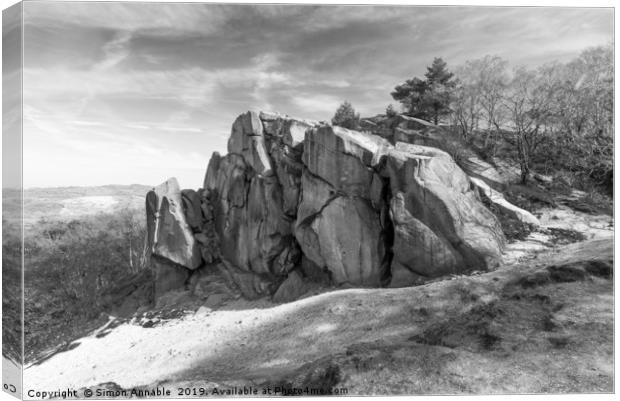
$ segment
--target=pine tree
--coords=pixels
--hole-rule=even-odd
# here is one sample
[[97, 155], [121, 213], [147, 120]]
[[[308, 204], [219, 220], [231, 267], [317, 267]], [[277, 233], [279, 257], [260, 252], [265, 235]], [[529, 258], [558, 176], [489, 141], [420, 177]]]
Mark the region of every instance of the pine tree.
[[349, 101], [344, 101], [338, 108], [332, 120], [332, 124], [338, 126], [349, 129], [358, 129], [359, 125], [360, 115], [357, 113]]
[[425, 74], [425, 80], [415, 77], [396, 87], [391, 94], [394, 99], [400, 101], [406, 108], [408, 114], [414, 117], [420, 118], [432, 121], [437, 125], [441, 117], [449, 113], [449, 106], [451, 98], [451, 92], [454, 88], [456, 83], [453, 79], [454, 74], [447, 69], [447, 63], [440, 58], [435, 58], [431, 66], [427, 67], [427, 71]]

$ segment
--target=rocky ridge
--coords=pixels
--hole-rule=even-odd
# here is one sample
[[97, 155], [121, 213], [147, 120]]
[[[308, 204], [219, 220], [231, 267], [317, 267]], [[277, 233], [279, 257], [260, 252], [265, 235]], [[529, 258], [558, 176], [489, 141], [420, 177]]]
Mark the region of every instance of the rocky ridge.
[[438, 148], [450, 154], [455, 160], [459, 166], [468, 176], [481, 180], [496, 190], [502, 190], [512, 178], [507, 172], [501, 171], [488, 162], [484, 160], [451, 132], [441, 127], [420, 119], [403, 115], [390, 116], [378, 115], [378, 116], [362, 119], [360, 123], [360, 129], [380, 136], [393, 143], [402, 142]]
[[[239, 116], [233, 124], [226, 156], [214, 153], [209, 162], [202, 189], [181, 191], [174, 178], [155, 188], [147, 196], [148, 241], [146, 253], [155, 272], [155, 296], [172, 289], [184, 287], [196, 271], [213, 268], [218, 270], [248, 298], [272, 295], [282, 301], [293, 300], [303, 292], [304, 281], [327, 281], [340, 286], [383, 287], [402, 287], [445, 275], [492, 268], [499, 262], [505, 239], [498, 220], [482, 203], [479, 188], [445, 150], [418, 144], [402, 129], [396, 130], [398, 137], [376, 131], [358, 132], [314, 121], [295, 119], [281, 114], [250, 111]], [[427, 130], [429, 123], [420, 122]]]

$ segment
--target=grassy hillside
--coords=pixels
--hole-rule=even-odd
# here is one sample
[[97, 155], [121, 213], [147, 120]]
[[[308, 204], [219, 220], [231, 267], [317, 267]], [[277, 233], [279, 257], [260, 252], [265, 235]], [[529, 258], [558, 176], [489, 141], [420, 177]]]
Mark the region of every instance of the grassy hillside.
[[[111, 213], [124, 209], [140, 209], [144, 207], [144, 200], [146, 193], [153, 187], [135, 184], [133, 185], [110, 185], [94, 187], [68, 187], [46, 188], [32, 188], [24, 190], [24, 221], [27, 227], [41, 219], [66, 220], [81, 216], [96, 214], [102, 212]], [[3, 189], [3, 219], [10, 222], [19, 220], [20, 200], [20, 194], [18, 190], [12, 189]]]

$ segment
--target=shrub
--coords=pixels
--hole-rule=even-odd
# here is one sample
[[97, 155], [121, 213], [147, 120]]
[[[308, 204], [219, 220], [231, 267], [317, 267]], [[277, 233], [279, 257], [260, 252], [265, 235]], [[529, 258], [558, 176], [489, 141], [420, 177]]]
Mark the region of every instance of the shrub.
[[132, 212], [124, 211], [117, 214], [102, 214], [68, 222], [56, 221], [42, 221], [25, 234], [25, 337], [27, 358], [31, 359], [44, 349], [57, 345], [70, 337], [82, 335], [92, 321], [106, 309], [106, 293], [122, 283], [120, 278], [140, 272], [145, 267], [141, 259], [144, 235], [144, 222]]

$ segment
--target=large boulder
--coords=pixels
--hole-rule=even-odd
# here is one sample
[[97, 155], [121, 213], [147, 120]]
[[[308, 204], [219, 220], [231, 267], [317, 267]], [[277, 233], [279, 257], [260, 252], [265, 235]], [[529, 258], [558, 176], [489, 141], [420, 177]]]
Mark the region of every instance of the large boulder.
[[[202, 264], [201, 251], [186, 216], [192, 217], [196, 210], [184, 197], [175, 178], [172, 178], [149, 191], [146, 196], [146, 208], [147, 228], [145, 250], [147, 262], [153, 272], [154, 282], [154, 297], [158, 298], [167, 291], [183, 289], [191, 271], [196, 269]], [[189, 193], [189, 198], [196, 202], [194, 195]]]
[[434, 148], [398, 143], [387, 155], [382, 174], [388, 178], [391, 194], [390, 209], [394, 226], [394, 237], [393, 256], [394, 260], [417, 274], [428, 277], [434, 277], [469, 270], [483, 270], [495, 266], [499, 261], [505, 240], [498, 220], [480, 201], [467, 176], [456, 164], [447, 153]]
[[187, 221], [183, 208], [183, 202], [182, 193], [175, 178], [171, 178], [147, 193], [146, 199], [147, 221], [147, 248], [148, 254], [157, 256], [171, 262], [192, 270], [200, 266], [201, 262], [200, 252], [191, 228]]
[[432, 277], [456, 273], [463, 265], [463, 259], [446, 238], [434, 231], [420, 220], [414, 217], [407, 208], [405, 202], [405, 193], [397, 192], [391, 201], [390, 208], [394, 226], [394, 234], [392, 272], [397, 270], [396, 266], [407, 269], [421, 276]]

